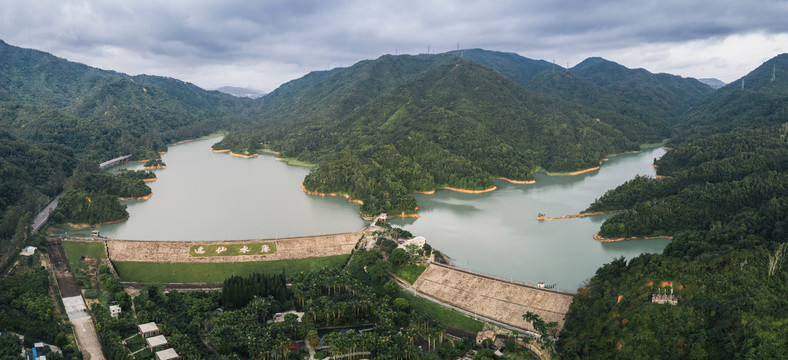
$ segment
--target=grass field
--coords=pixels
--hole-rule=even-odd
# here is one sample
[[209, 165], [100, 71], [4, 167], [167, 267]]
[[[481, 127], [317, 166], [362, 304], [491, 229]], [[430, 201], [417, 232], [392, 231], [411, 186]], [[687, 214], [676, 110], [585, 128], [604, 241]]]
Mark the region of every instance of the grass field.
[[106, 258], [103, 242], [85, 242], [63, 241], [62, 245], [72, 269], [80, 268], [80, 256], [95, 258]]
[[228, 277], [234, 275], [246, 276], [255, 273], [279, 273], [283, 270], [287, 273], [296, 273], [329, 267], [338, 268], [344, 265], [348, 255], [338, 255], [325, 257], [273, 261], [214, 263], [165, 263], [131, 262], [113, 261], [122, 281], [174, 283], [211, 282], [221, 282]]
[[468, 316], [455, 310], [447, 308], [433, 302], [403, 291], [398, 296], [405, 298], [410, 304], [412, 309], [418, 313], [442, 323], [473, 332], [478, 332], [483, 329], [484, 323]]
[[412, 285], [425, 270], [427, 265], [409, 265], [411, 266], [395, 267], [393, 271], [396, 276], [406, 281]]

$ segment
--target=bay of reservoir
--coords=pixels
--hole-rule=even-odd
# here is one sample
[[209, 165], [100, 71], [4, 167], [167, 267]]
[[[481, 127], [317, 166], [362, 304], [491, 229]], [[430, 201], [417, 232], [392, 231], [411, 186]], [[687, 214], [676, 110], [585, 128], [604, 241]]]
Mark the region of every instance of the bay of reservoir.
[[[542, 281], [567, 290], [574, 290], [600, 266], [619, 256], [630, 258], [644, 252], [661, 252], [670, 240], [663, 239], [640, 240], [612, 243], [600, 243], [592, 239], [604, 219], [612, 215], [559, 220], [536, 221], [538, 213], [554, 216], [577, 213], [606, 192], [639, 174], [654, 176], [652, 160], [662, 156], [666, 150], [655, 148], [639, 153], [613, 156], [598, 170], [575, 176], [551, 176], [536, 174], [536, 184], [514, 184], [497, 180], [498, 191], [471, 195], [442, 189], [431, 195], [416, 194], [420, 218], [390, 219], [392, 223], [426, 238], [432, 246], [449, 255], [458, 266], [491, 275], [532, 283]], [[213, 153], [210, 147], [219, 138], [211, 138], [172, 146], [162, 157], [168, 168], [155, 170], [158, 180], [148, 183], [154, 194], [149, 200], [125, 201], [130, 217], [128, 221], [101, 227], [101, 235], [111, 238], [145, 240], [220, 240], [287, 237], [357, 231], [367, 223], [359, 217], [359, 206], [341, 197], [324, 197], [304, 194], [300, 186], [310, 169], [289, 165], [265, 154], [247, 160], [224, 153]], [[126, 163], [120, 168], [139, 169], [142, 163]]]

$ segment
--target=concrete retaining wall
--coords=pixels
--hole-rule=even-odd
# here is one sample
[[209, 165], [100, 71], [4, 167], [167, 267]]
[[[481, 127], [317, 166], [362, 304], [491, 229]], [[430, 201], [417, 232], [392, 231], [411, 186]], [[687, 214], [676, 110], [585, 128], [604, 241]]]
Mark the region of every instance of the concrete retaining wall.
[[[313, 236], [273, 239], [260, 239], [221, 241], [144, 241], [105, 239], [109, 255], [110, 259], [114, 261], [147, 262], [211, 263], [228, 262], [243, 262], [292, 259], [350, 254], [361, 237], [361, 232], [345, 233]], [[239, 243], [250, 244], [274, 243], [276, 247], [276, 253], [270, 254], [226, 256], [212, 256], [198, 257], [190, 255], [190, 248], [194, 245], [226, 245]]]
[[413, 285], [416, 290], [451, 305], [510, 326], [533, 331], [531, 324], [523, 320], [523, 315], [530, 311], [537, 314], [546, 322], [558, 322], [558, 330], [564, 326], [564, 318], [573, 299], [573, 294], [567, 292], [545, 289], [474, 273], [460, 269], [436, 264], [431, 264]]

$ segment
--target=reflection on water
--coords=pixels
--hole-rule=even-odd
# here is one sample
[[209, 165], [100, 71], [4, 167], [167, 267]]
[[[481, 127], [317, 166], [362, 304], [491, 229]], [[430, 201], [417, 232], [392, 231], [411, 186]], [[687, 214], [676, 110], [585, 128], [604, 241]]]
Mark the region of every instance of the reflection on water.
[[[591, 238], [607, 216], [537, 222], [537, 213], [555, 216], [580, 212], [604, 193], [638, 174], [653, 175], [652, 159], [664, 155], [662, 148], [613, 157], [598, 170], [576, 176], [554, 177], [536, 174], [536, 184], [514, 184], [497, 180], [498, 191], [479, 194], [469, 194], [440, 190], [431, 195], [417, 194], [421, 218], [392, 218], [391, 222], [428, 239], [432, 246], [451, 256], [458, 266], [498, 276], [532, 283], [540, 281], [557, 284], [560, 289], [573, 290], [585, 279], [591, 277], [599, 266], [619, 256], [632, 257], [644, 252], [660, 252], [669, 241], [663, 239], [630, 241], [617, 243], [598, 243]], [[151, 240], [204, 240], [268, 238], [356, 231], [366, 224], [358, 215], [358, 205], [349, 203], [344, 198], [311, 196], [303, 193], [300, 186], [309, 169], [287, 165], [267, 155], [246, 159], [211, 152], [210, 146], [219, 139], [208, 139], [173, 146], [163, 157], [169, 168], [155, 171], [159, 180], [149, 183], [155, 195], [149, 200], [125, 202], [131, 215], [127, 222], [101, 227], [102, 235], [113, 238]], [[121, 166], [133, 169], [140, 168], [141, 164], [132, 163]]]
[[[171, 146], [168, 153], [162, 156], [168, 168], [155, 171], [159, 180], [148, 183], [154, 194], [148, 201], [126, 201], [131, 218], [123, 223], [101, 227], [102, 236], [124, 239], [155, 240], [205, 240], [270, 238], [354, 231], [366, 225], [359, 215], [359, 207], [340, 197], [321, 197], [305, 195], [299, 186], [309, 170], [274, 160], [274, 156], [264, 155], [249, 159], [234, 157], [226, 153], [214, 154], [209, 147], [220, 139], [215, 138]], [[140, 168], [127, 165], [120, 166], [132, 169]]]
[[653, 176], [652, 160], [662, 156], [665, 151], [659, 148], [636, 154], [626, 154], [610, 158], [599, 170], [575, 176], [551, 176], [536, 174], [536, 184], [513, 184], [503, 181], [496, 181], [499, 190], [482, 194], [466, 194], [443, 190], [431, 195], [417, 195], [421, 219], [392, 219], [392, 223], [402, 226], [413, 233], [425, 236], [432, 245], [450, 256], [458, 266], [498, 276], [532, 283], [543, 281], [567, 290], [575, 290], [583, 280], [591, 277], [599, 266], [619, 256], [630, 258], [645, 252], [661, 252], [670, 240], [663, 239], [642, 240], [614, 243], [598, 243], [591, 236], [598, 231], [601, 224], [610, 215], [539, 222], [535, 220], [539, 212], [550, 216], [558, 216], [580, 212], [607, 191], [640, 174]]

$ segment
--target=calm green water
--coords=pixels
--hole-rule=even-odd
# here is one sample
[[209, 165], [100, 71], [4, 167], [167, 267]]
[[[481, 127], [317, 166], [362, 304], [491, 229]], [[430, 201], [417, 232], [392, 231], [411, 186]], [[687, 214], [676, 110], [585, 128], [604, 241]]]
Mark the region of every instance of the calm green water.
[[[249, 159], [232, 156], [226, 153], [213, 153], [210, 147], [220, 139], [214, 138], [171, 146], [162, 159], [167, 165], [166, 169], [154, 170], [159, 180], [148, 183], [154, 194], [149, 200], [126, 201], [131, 219], [123, 223], [104, 226], [100, 229], [102, 235], [111, 238], [145, 240], [213, 240], [285, 237], [355, 231], [363, 227], [366, 223], [360, 218], [358, 205], [348, 203], [345, 198], [311, 196], [303, 193], [299, 185], [310, 170], [303, 167], [290, 166], [268, 154]], [[126, 163], [120, 168], [141, 169], [141, 164]]]
[[[591, 239], [606, 216], [538, 222], [534, 219], [541, 212], [551, 216], [578, 213], [606, 191], [639, 174], [654, 175], [652, 161], [666, 152], [660, 148], [640, 153], [613, 157], [597, 171], [577, 176], [553, 177], [537, 174], [537, 184], [516, 185], [501, 181], [496, 183], [500, 190], [483, 194], [465, 194], [442, 190], [432, 195], [417, 195], [421, 219], [394, 219], [390, 221], [428, 239], [432, 246], [451, 256], [458, 266], [493, 275], [532, 283], [542, 281], [572, 291], [585, 279], [591, 277], [599, 266], [619, 256], [632, 257], [644, 252], [661, 252], [669, 240], [657, 239], [602, 244]], [[354, 231], [366, 225], [358, 214], [358, 205], [347, 203], [344, 198], [311, 196], [303, 193], [299, 185], [308, 172], [306, 168], [290, 166], [267, 155], [246, 159], [211, 152], [210, 146], [219, 139], [215, 138], [172, 146], [163, 159], [168, 168], [155, 171], [159, 180], [149, 183], [155, 195], [148, 201], [126, 201], [131, 217], [127, 222], [101, 227], [101, 235], [113, 238], [148, 240], [202, 240], [268, 238]], [[126, 164], [121, 166], [134, 170], [142, 165]]]
[[612, 215], [561, 220], [535, 221], [538, 213], [554, 216], [579, 213], [602, 194], [639, 174], [654, 175], [653, 159], [661, 157], [666, 152], [661, 147], [634, 154], [626, 154], [612, 157], [597, 171], [575, 176], [551, 176], [536, 174], [536, 184], [519, 185], [497, 180], [498, 190], [482, 194], [466, 194], [443, 190], [431, 195], [417, 195], [421, 219], [395, 219], [390, 221], [416, 234], [425, 236], [430, 244], [451, 256], [457, 266], [492, 275], [532, 283], [543, 281], [562, 289], [574, 291], [582, 281], [591, 277], [599, 266], [619, 256], [630, 258], [645, 252], [661, 252], [668, 243], [667, 239], [642, 240], [611, 243], [599, 243], [591, 238], [597, 232], [604, 219]]

